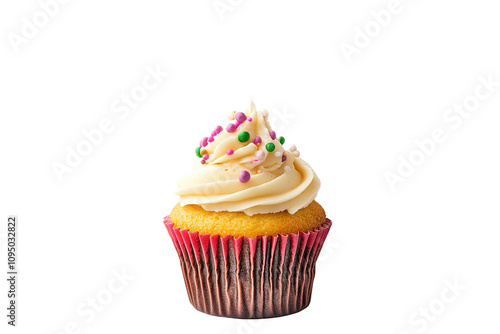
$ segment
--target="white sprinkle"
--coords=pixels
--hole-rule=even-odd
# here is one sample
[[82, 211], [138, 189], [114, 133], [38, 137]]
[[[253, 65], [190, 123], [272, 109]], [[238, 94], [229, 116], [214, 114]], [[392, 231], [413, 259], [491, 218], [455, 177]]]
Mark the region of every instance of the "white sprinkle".
[[289, 172], [291, 170], [290, 165], [289, 167], [288, 165], [284, 167], [285, 172]]
[[294, 151], [293, 153], [296, 157], [300, 157], [300, 151], [296, 150], [298, 151]]
[[282, 156], [282, 152], [280, 151], [276, 151], [274, 154], [275, 157], [281, 157]]
[[292, 144], [291, 146], [290, 144], [289, 151], [292, 152], [293, 152], [297, 150], [297, 149], [296, 145]]
[[269, 112], [267, 110], [263, 110], [262, 113], [262, 114], [264, 117], [268, 117], [269, 116]]
[[259, 160], [263, 160], [265, 157], [265, 153], [261, 150], [257, 150], [255, 154], [256, 158]]

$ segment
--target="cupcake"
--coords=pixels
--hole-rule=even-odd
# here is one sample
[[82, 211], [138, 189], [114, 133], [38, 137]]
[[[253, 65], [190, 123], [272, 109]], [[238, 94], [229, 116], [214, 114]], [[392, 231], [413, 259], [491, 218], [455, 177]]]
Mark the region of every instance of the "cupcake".
[[303, 160], [294, 145], [284, 150], [285, 138], [276, 134], [270, 127], [268, 111], [257, 111], [253, 102], [245, 112], [231, 113], [230, 122], [225, 127], [217, 126], [210, 135], [201, 140], [195, 152], [198, 158], [195, 162], [193, 172], [178, 180], [180, 201], [164, 221], [179, 257], [189, 300], [197, 310], [212, 315], [239, 318], [264, 318], [281, 316], [298, 312], [307, 307], [310, 302], [317, 258], [332, 224], [321, 205], [314, 200], [321, 185], [318, 177], [309, 165]]

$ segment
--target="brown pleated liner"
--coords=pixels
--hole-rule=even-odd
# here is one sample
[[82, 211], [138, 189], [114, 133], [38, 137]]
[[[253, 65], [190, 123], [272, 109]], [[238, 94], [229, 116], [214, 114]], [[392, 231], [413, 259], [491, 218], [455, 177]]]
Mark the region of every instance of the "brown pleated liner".
[[164, 221], [178, 254], [190, 302], [197, 310], [211, 315], [238, 318], [263, 318], [283, 316], [301, 311], [310, 304], [316, 261], [332, 224], [329, 219], [317, 229], [303, 233], [272, 236], [243, 237], [237, 238], [231, 236], [221, 237], [175, 228], [168, 215]]

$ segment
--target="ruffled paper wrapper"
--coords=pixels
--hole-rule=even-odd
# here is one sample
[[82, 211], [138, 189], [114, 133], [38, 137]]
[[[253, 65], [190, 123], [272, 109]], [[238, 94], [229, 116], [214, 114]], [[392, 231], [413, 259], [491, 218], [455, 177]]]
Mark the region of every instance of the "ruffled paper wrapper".
[[211, 315], [236, 318], [265, 318], [282, 316], [298, 312], [306, 308], [310, 304], [316, 261], [332, 224], [328, 218], [323, 225], [312, 231], [276, 236], [259, 236], [252, 238], [227, 236], [223, 237], [184, 230], [175, 227], [168, 215], [163, 219], [178, 254], [190, 303], [198, 310]]

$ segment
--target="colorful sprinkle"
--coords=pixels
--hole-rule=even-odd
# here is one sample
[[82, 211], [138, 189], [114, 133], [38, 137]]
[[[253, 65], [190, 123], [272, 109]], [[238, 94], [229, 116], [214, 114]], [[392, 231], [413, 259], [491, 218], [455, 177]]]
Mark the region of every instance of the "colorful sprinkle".
[[217, 134], [218, 133], [214, 130], [211, 134], [211, 137], [215, 137]]
[[235, 125], [237, 129], [241, 124], [240, 122], [236, 121], [235, 120]]
[[234, 153], [235, 152], [231, 149], [228, 149], [226, 152], [227, 155], [233, 155]]
[[201, 164], [205, 164], [206, 162], [206, 161], [202, 159], [201, 162]]
[[297, 149], [296, 145], [293, 144], [289, 147], [289, 151], [292, 152], [296, 151]]
[[201, 152], [199, 151], [201, 151], [201, 147], [197, 147], [195, 150], [196, 154], [199, 158], [202, 158]]
[[217, 134], [223, 131], [222, 125], [221, 127], [220, 125], [216, 127], [215, 130], [215, 131]]
[[261, 137], [257, 136], [254, 140], [253, 143], [256, 145], [260, 144], [262, 141]]
[[272, 131], [272, 129], [269, 133], [270, 136], [272, 140], [276, 139], [276, 135], [275, 131]]
[[279, 140], [279, 142], [283, 145], [285, 142], [285, 138], [282, 136], [280, 136], [278, 140]]
[[250, 117], [246, 120], [248, 120], [248, 122], [252, 122], [253, 119]]
[[263, 160], [265, 157], [265, 152], [261, 150], [257, 150], [255, 154], [256, 158], [259, 160]]
[[204, 160], [208, 160], [209, 159], [209, 155], [208, 154], [204, 154], [203, 157]]
[[289, 167], [288, 165], [284, 167], [285, 172], [289, 172], [291, 170], [290, 165]]
[[208, 138], [208, 142], [210, 142], [210, 143], [214, 141], [214, 137], [212, 136]]
[[227, 132], [232, 133], [236, 130], [236, 128], [235, 124], [231, 123], [226, 127]]
[[239, 175], [239, 181], [243, 183], [245, 183], [249, 181], [251, 177], [249, 172], [247, 171], [241, 171]]
[[287, 160], [287, 156], [286, 155], [282, 155], [282, 162], [285, 162]]
[[235, 116], [235, 120], [239, 122], [239, 123], [243, 123], [247, 118], [245, 114], [242, 112], [237, 112]]
[[266, 144], [266, 150], [269, 152], [273, 152], [275, 150], [275, 146], [274, 143], [270, 143], [272, 142]]
[[238, 136], [238, 140], [243, 143], [243, 142], [247, 142], [250, 138], [250, 134], [246, 131], [242, 131]]
[[208, 145], [208, 137], [204, 137], [201, 141], [201, 146], [204, 147]]

